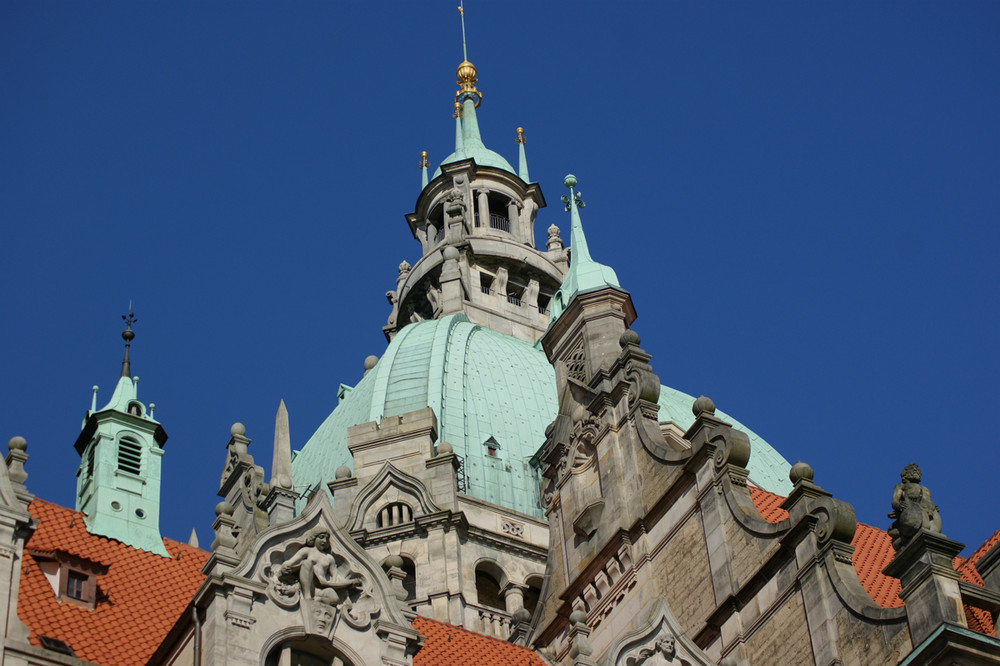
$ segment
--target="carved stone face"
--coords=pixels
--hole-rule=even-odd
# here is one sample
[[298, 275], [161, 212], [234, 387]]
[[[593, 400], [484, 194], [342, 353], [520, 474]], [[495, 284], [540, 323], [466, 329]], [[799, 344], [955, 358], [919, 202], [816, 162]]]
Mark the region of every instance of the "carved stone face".
[[323, 604], [318, 604], [314, 606], [312, 613], [313, 615], [313, 621], [316, 632], [320, 633], [324, 633], [329, 629], [332, 624], [334, 617], [333, 611], [330, 607]]
[[322, 552], [329, 552], [330, 548], [330, 536], [327, 532], [322, 532], [317, 534], [315, 542], [315, 547]]
[[670, 636], [663, 636], [658, 639], [656, 643], [656, 650], [668, 658], [673, 659], [676, 654], [675, 639]]

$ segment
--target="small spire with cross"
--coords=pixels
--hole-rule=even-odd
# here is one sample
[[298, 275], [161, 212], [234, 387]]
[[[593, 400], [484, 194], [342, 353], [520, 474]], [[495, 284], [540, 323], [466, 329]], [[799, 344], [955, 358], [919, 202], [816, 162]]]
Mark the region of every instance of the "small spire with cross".
[[126, 378], [130, 378], [131, 374], [129, 353], [131, 341], [135, 338], [135, 334], [132, 330], [132, 325], [138, 321], [135, 317], [132, 307], [132, 303], [130, 300], [128, 315], [121, 315], [126, 324], [126, 329], [121, 333], [122, 337], [125, 342], [125, 348], [124, 357], [122, 363], [121, 377]]

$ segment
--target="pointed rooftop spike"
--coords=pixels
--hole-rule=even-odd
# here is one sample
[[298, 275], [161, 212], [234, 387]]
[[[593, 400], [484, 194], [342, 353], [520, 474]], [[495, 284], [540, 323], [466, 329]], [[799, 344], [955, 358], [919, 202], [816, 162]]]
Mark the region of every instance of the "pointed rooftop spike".
[[187, 541], [188, 545], [197, 548], [199, 547], [199, 543], [195, 528], [192, 528], [188, 542]]
[[459, 3], [458, 9], [461, 19], [462, 34], [463, 48], [463, 59], [467, 61], [467, 56], [466, 35], [464, 17], [464, 0], [460, 0], [460, 5]]
[[429, 163], [427, 159], [428, 155], [427, 151], [422, 151], [420, 155], [420, 160], [419, 164], [421, 171], [421, 189], [426, 188], [428, 181], [428, 169]]
[[561, 197], [566, 210], [571, 216], [570, 255], [570, 265], [561, 287], [553, 298], [550, 308], [550, 326], [565, 309], [577, 294], [597, 290], [607, 286], [622, 290], [616, 274], [612, 268], [594, 261], [590, 254], [586, 238], [582, 226], [579, 211], [585, 205], [579, 192], [574, 189], [577, 184], [577, 178], [571, 174], [565, 177], [564, 184], [570, 191], [570, 195]]
[[517, 127], [516, 132], [517, 136], [515, 140], [519, 147], [519, 153], [518, 176], [526, 183], [530, 183], [528, 172], [525, 149], [526, 138], [522, 127]]
[[126, 323], [126, 329], [121, 333], [122, 337], [125, 342], [125, 349], [120, 377], [123, 378], [130, 378], [131, 374], [129, 352], [131, 341], [134, 339], [135, 335], [131, 327], [137, 321], [132, 310], [132, 304], [130, 300], [128, 316], [122, 314], [122, 318]]
[[287, 410], [282, 398], [279, 405], [276, 416], [272, 469], [270, 484], [273, 487], [280, 487], [288, 489], [292, 487], [290, 434]]

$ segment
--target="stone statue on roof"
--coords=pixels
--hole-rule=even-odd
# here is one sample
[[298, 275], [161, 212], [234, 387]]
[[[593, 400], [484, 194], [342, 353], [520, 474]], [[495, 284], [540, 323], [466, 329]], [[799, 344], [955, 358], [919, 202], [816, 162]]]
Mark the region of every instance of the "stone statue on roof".
[[938, 507], [932, 502], [930, 491], [921, 484], [921, 470], [914, 462], [905, 466], [901, 474], [901, 482], [895, 485], [892, 500], [893, 511], [887, 516], [895, 519], [888, 532], [892, 540], [893, 547], [898, 553], [922, 528], [936, 533], [941, 533], [941, 520]]

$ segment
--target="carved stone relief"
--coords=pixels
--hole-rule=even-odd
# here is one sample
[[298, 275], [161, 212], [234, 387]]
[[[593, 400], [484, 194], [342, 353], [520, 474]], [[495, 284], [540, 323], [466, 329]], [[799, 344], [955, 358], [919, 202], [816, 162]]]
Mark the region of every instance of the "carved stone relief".
[[289, 609], [300, 606], [304, 625], [309, 632], [329, 636], [341, 620], [356, 629], [364, 629], [379, 612], [372, 584], [364, 575], [352, 569], [346, 559], [331, 550], [331, 534], [326, 528], [318, 527], [308, 533], [303, 543], [292, 541], [271, 550], [266, 556], [267, 565], [263, 569], [261, 575], [267, 585], [268, 596], [279, 606]]
[[521, 539], [524, 538], [524, 524], [507, 520], [503, 520], [501, 523], [501, 532], [506, 535]]
[[652, 645], [643, 647], [626, 657], [625, 666], [687, 666], [691, 663], [677, 656], [676, 639], [671, 633], [661, 633]]

